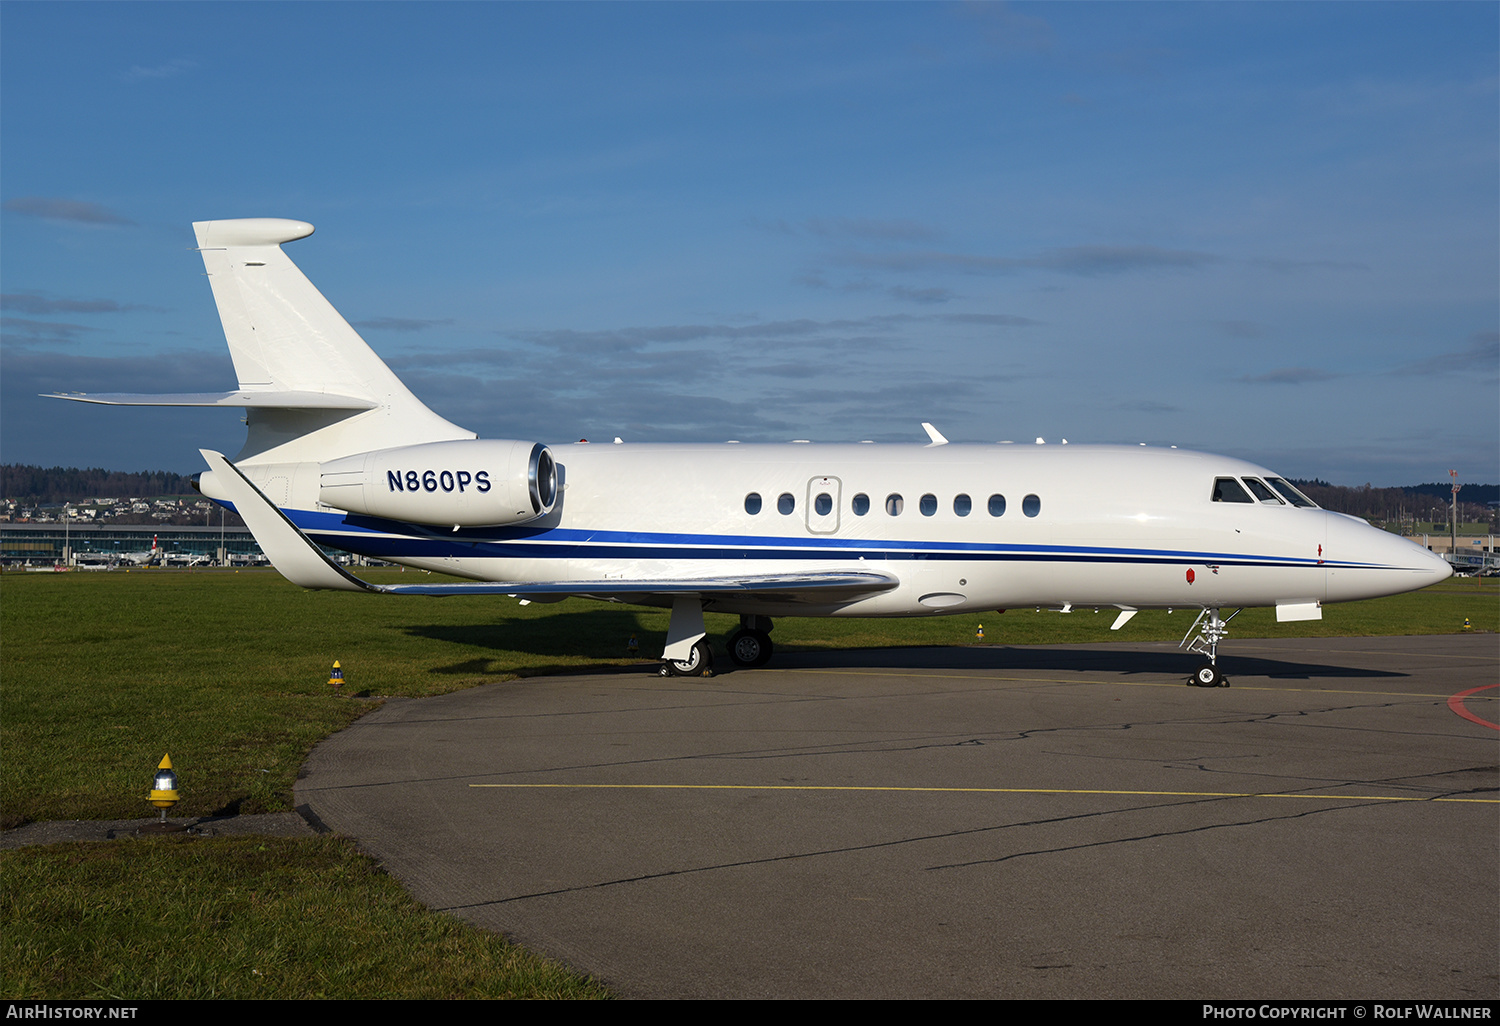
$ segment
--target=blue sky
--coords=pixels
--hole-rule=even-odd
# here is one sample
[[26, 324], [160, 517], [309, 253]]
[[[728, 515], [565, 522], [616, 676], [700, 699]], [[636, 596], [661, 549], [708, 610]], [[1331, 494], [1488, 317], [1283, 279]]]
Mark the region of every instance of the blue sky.
[[36, 392], [225, 390], [235, 383], [189, 223], [214, 217], [279, 216], [311, 221], [319, 230], [286, 251], [429, 406], [485, 436], [533, 439], [925, 441], [918, 422], [930, 419], [953, 441], [1156, 442], [1247, 457], [1289, 475], [1346, 484], [1500, 480], [1500, 54], [1500, 8], [1493, 4], [57, 4], [9, 2], [0, 7], [0, 270], [5, 298], [0, 370], [0, 459], [11, 462], [196, 471], [199, 446], [238, 450], [238, 411], [103, 409], [34, 398]]

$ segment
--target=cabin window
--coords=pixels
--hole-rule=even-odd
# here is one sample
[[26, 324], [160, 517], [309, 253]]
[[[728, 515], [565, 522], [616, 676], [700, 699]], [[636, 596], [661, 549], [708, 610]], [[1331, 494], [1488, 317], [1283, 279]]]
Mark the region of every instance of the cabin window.
[[1215, 478], [1213, 490], [1213, 502], [1251, 503], [1254, 501], [1236, 479], [1231, 477]]
[[1244, 482], [1256, 498], [1263, 503], [1277, 505], [1284, 504], [1281, 499], [1264, 483], [1254, 477], [1246, 477]]
[[991, 516], [996, 517], [1004, 516], [1006, 508], [1006, 501], [1003, 495], [999, 494], [992, 494], [988, 500], [988, 511]]
[[782, 493], [779, 497], [777, 503], [778, 511], [783, 515], [788, 515], [792, 514], [795, 508], [795, 499], [791, 493]]
[[1285, 499], [1295, 506], [1305, 508], [1318, 508], [1314, 502], [1285, 480], [1278, 477], [1269, 477], [1268, 481]]
[[960, 494], [955, 497], [953, 504], [953, 510], [955, 514], [960, 517], [965, 517], [970, 514], [972, 507], [971, 497], [966, 494]]
[[1038, 496], [1034, 494], [1029, 494], [1023, 499], [1022, 510], [1026, 517], [1035, 517], [1039, 514], [1041, 506], [1041, 502]]
[[938, 504], [935, 494], [928, 493], [923, 495], [920, 500], [919, 505], [920, 511], [923, 516], [932, 516], [936, 513]]
[[746, 495], [744, 506], [746, 513], [753, 515], [757, 515], [761, 511], [762, 505], [762, 499], [759, 493], [753, 492]]
[[832, 499], [828, 493], [821, 493], [814, 499], [814, 508], [817, 515], [822, 516], [826, 516], [831, 513], [832, 507]]
[[893, 516], [899, 516], [902, 512], [904, 508], [904, 499], [900, 494], [892, 493], [885, 499], [885, 509], [888, 515]]
[[870, 500], [867, 494], [859, 493], [854, 496], [851, 504], [853, 513], [857, 516], [863, 516], [867, 514], [870, 508]]

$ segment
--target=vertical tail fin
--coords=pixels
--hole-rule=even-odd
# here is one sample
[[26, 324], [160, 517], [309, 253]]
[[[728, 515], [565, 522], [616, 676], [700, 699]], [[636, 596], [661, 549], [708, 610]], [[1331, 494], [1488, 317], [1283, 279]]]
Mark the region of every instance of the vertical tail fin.
[[249, 437], [236, 461], [265, 462], [324, 461], [356, 453], [414, 443], [475, 438], [473, 434], [438, 416], [416, 398], [283, 252], [280, 244], [309, 236], [315, 229], [307, 222], [269, 218], [194, 222], [194, 228], [242, 392], [323, 393], [334, 399], [362, 399], [375, 408], [357, 411], [314, 404], [247, 406]]

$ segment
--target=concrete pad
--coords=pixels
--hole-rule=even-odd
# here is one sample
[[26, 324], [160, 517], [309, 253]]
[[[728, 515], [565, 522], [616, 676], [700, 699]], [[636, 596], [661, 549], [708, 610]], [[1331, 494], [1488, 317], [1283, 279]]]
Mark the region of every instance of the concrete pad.
[[698, 680], [639, 673], [525, 679], [425, 700], [393, 700], [315, 749], [296, 792], [302, 809], [378, 857], [419, 899], [591, 972], [627, 997], [1500, 998], [1500, 737], [1494, 687], [1453, 702], [1451, 696], [1500, 681], [1500, 650], [1493, 635], [1358, 639], [1235, 640], [1223, 664], [1234, 686], [1210, 691], [1183, 685], [1193, 661], [1168, 644], [872, 650], [780, 655], [773, 667]]

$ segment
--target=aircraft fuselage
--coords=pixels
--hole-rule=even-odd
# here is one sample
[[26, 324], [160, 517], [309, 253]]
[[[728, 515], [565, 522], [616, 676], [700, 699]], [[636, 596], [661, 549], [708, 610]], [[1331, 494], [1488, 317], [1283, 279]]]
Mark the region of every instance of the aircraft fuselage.
[[[1447, 563], [1416, 545], [1347, 516], [1279, 501], [1213, 501], [1216, 480], [1275, 479], [1269, 471], [1244, 461], [1185, 450], [1123, 446], [1042, 445], [596, 444], [555, 446], [561, 487], [552, 512], [521, 526], [452, 529], [441, 523], [447, 468], [419, 468], [418, 482], [432, 469], [432, 525], [424, 527], [291, 502], [284, 511], [316, 541], [383, 559], [476, 580], [548, 581], [695, 577], [869, 567], [892, 573], [901, 584], [879, 593], [820, 604], [815, 597], [704, 596], [705, 609], [764, 615], [911, 616], [1028, 606], [1203, 607], [1269, 606], [1348, 601], [1408, 591], [1448, 576]], [[296, 477], [282, 469], [241, 466], [252, 477]]]

